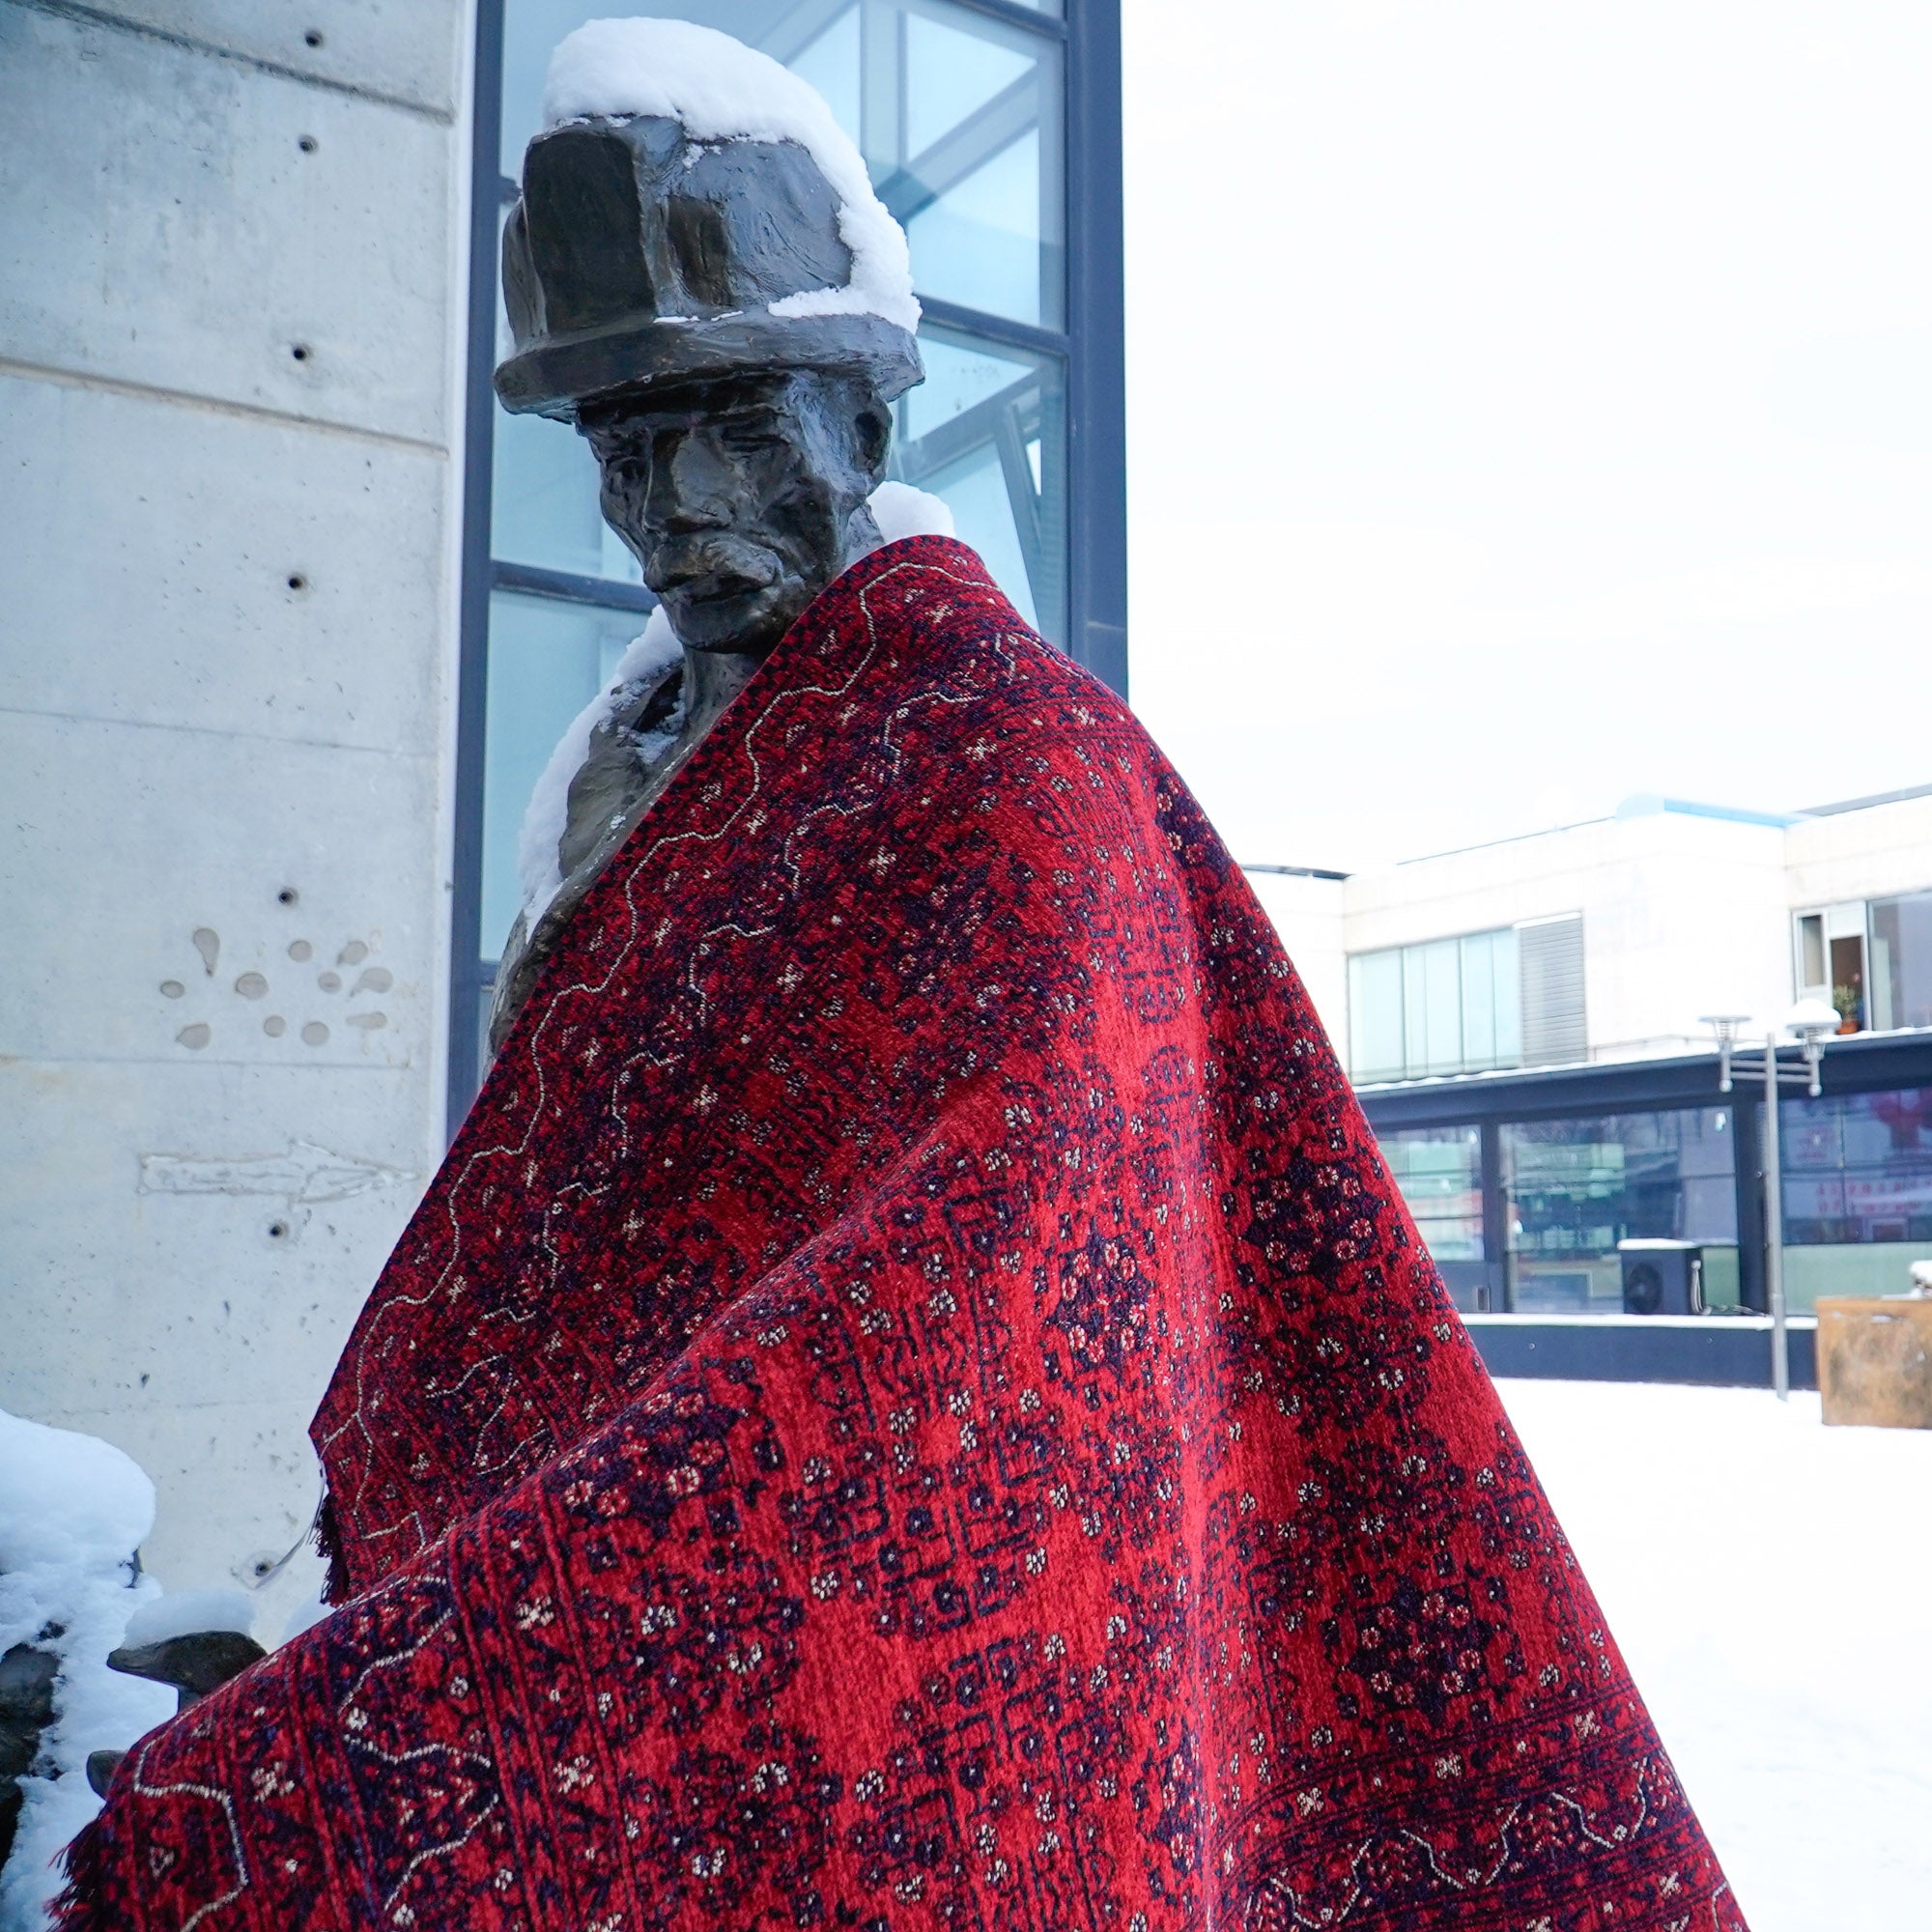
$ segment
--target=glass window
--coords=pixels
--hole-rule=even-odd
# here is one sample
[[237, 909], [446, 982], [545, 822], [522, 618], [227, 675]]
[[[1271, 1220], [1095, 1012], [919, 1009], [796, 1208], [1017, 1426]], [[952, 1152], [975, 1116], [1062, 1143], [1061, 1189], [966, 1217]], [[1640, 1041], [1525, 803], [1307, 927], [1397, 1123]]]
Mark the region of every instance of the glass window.
[[1828, 992], [1823, 914], [1810, 914], [1798, 917], [1801, 995], [1815, 993], [1822, 996]]
[[1780, 1104], [1785, 1238], [1791, 1244], [1898, 1242], [1932, 1244], [1932, 1087], [1784, 1100]]
[[1519, 1065], [1522, 1060], [1521, 985], [1518, 937], [1515, 928], [1500, 929], [1350, 956], [1350, 1069], [1358, 1082], [1449, 1074]]
[[1516, 937], [1512, 928], [1465, 936], [1460, 943], [1463, 1038], [1462, 1065], [1470, 1070], [1515, 1066], [1521, 1061], [1520, 987]]
[[1402, 952], [1398, 948], [1350, 956], [1349, 1019], [1351, 1078], [1362, 1083], [1404, 1078], [1405, 1071]]
[[583, 439], [570, 425], [535, 415], [514, 415], [497, 411], [493, 456], [492, 551], [500, 559], [562, 572], [637, 584], [642, 582], [638, 562], [601, 516], [599, 470]]
[[1932, 1026], [1932, 891], [1872, 902], [1870, 909], [1871, 938], [1871, 1024], [1878, 1029]]
[[562, 732], [610, 678], [623, 650], [644, 625], [639, 613], [498, 591], [492, 598], [486, 726], [481, 936], [485, 958], [497, 958], [518, 912], [521, 897], [517, 869], [518, 836], [532, 790]]
[[928, 378], [899, 402], [893, 469], [904, 481], [942, 497], [952, 510], [959, 536], [976, 549], [1022, 614], [1048, 639], [1064, 636], [1065, 565], [1064, 375], [1059, 358], [983, 343], [969, 333], [927, 324], [920, 339]]
[[1892, 1294], [1907, 1291], [1911, 1262], [1932, 1258], [1932, 1087], [1784, 1100], [1779, 1109], [1787, 1304], [1795, 1311], [1810, 1310], [1820, 1294]]
[[1394, 1131], [1378, 1136], [1380, 1148], [1399, 1190], [1432, 1256], [1438, 1263], [1482, 1262], [1485, 1258], [1482, 1202], [1480, 1131], [1476, 1126], [1456, 1126]]
[[1652, 1112], [1503, 1125], [1502, 1142], [1510, 1270], [1509, 1305], [1517, 1312], [1619, 1314], [1624, 1307], [1618, 1241], [1644, 1236], [1735, 1244], [1737, 1236], [1732, 1118], [1728, 1108]]

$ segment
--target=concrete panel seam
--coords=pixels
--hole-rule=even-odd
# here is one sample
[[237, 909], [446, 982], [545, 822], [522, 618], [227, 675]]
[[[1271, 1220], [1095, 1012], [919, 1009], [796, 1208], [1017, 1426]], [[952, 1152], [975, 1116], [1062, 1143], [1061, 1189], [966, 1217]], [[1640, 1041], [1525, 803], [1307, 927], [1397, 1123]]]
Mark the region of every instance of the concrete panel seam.
[[453, 127], [456, 117], [450, 110], [431, 107], [408, 98], [317, 74], [293, 66], [251, 55], [71, 0], [3, 0], [5, 4], [57, 17], [103, 27], [204, 56], [229, 62], [262, 73], [402, 111], [440, 127]]
[[335, 752], [423, 764], [435, 763], [439, 753], [434, 750], [420, 751], [383, 745], [245, 730], [229, 725], [206, 726], [173, 722], [94, 714], [68, 709], [43, 708], [0, 704], [0, 718], [60, 722], [99, 728], [168, 732], [217, 740], [327, 752]]
[[198, 1055], [191, 1061], [180, 1053], [170, 1056], [123, 1053], [42, 1055], [0, 1051], [0, 1068], [39, 1069], [53, 1072], [71, 1066], [103, 1065], [118, 1068], [146, 1067], [214, 1067], [266, 1068], [280, 1074], [309, 1077], [318, 1074], [389, 1075], [401, 1080], [420, 1080], [423, 1065], [411, 1057], [392, 1062], [319, 1061], [309, 1065], [270, 1062], [239, 1056]]
[[[0, 355], [0, 375], [48, 383], [63, 386], [97, 390], [143, 401], [158, 401], [226, 416], [333, 435], [382, 448], [446, 459], [450, 453], [447, 443], [335, 422], [327, 419], [111, 377], [62, 368]], [[4, 0], [4, 4], [18, 4], [18, 0]]]

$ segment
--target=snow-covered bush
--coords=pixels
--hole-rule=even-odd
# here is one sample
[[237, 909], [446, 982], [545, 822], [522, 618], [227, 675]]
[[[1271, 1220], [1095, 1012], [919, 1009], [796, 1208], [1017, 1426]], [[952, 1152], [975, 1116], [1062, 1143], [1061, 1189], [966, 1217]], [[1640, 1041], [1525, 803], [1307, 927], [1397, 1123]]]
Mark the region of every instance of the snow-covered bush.
[[165, 1688], [110, 1671], [104, 1660], [123, 1640], [131, 1614], [162, 1602], [158, 1584], [139, 1575], [134, 1553], [152, 1526], [156, 1495], [151, 1481], [127, 1455], [95, 1437], [26, 1422], [0, 1410], [0, 1657], [32, 1650], [54, 1659], [58, 1667], [52, 1688], [53, 1722], [43, 1732], [34, 1767], [20, 1781], [23, 1802], [11, 1856], [0, 1873], [0, 1932], [27, 1932], [41, 1924], [45, 1901], [58, 1887], [52, 1861], [99, 1807], [85, 1776], [85, 1758], [94, 1749], [125, 1747], [174, 1711], [175, 1695]]

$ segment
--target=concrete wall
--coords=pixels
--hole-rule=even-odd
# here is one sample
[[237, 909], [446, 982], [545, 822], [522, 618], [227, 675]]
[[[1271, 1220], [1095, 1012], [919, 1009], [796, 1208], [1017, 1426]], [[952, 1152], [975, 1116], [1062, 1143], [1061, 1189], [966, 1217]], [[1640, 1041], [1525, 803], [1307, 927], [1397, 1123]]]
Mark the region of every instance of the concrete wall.
[[11, 945], [0, 1003], [0, 1406], [108, 1437], [140, 1460], [161, 1492], [148, 1564], [173, 1586], [228, 1583], [298, 1538], [316, 1501], [304, 1427], [350, 1322], [440, 1150], [465, 226], [469, 19], [464, 0], [307, 0], [300, 10], [242, 0], [96, 0], [85, 10], [0, 2], [0, 816]]
[[1354, 952], [1495, 927], [1560, 913], [1582, 914], [1587, 1034], [1592, 1059], [1625, 1058], [1704, 1044], [1710, 1037], [1699, 1017], [1711, 1012], [1781, 1012], [1787, 1006], [1782, 833], [1777, 828], [1662, 811], [1602, 820], [1409, 864], [1349, 880], [1345, 897], [1348, 948]]
[[1408, 863], [1335, 882], [1250, 872], [1347, 1063], [1347, 954], [1499, 927], [1556, 914], [1580, 913], [1583, 922], [1587, 1036], [1592, 1060], [1617, 1060], [1709, 1046], [1703, 1015], [1740, 1012], [1763, 1023], [1783, 1017], [1794, 998], [1790, 915], [1794, 910], [1932, 888], [1932, 796], [1797, 821], [1786, 829], [1671, 810], [1649, 810]]
[[1794, 911], [1855, 898], [1880, 897], [1932, 889], [1932, 795], [1857, 810], [1810, 818], [1794, 825], [1786, 835], [1789, 907]]

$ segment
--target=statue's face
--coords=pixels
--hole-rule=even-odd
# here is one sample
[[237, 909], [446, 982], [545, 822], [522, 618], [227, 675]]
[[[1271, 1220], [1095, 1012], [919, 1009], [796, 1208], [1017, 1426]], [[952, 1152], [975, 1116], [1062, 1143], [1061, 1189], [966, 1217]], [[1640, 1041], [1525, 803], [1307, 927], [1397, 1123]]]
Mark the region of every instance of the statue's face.
[[890, 436], [890, 417], [866, 383], [813, 372], [789, 372], [703, 383], [583, 409], [578, 423], [601, 464], [603, 515], [639, 560], [645, 582], [662, 599], [677, 637], [690, 648], [763, 656], [776, 645], [794, 619], [850, 559], [853, 517], [881, 478]]

